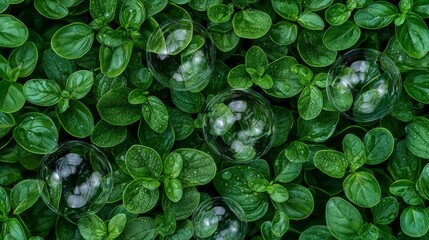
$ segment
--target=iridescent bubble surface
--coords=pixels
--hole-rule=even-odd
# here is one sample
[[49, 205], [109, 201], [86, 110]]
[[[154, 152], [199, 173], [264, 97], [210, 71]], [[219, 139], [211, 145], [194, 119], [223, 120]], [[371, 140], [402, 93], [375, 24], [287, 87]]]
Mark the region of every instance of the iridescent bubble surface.
[[246, 231], [247, 223], [245, 220], [245, 215], [243, 210], [239, 204], [230, 198], [222, 197], [213, 197], [201, 202], [199, 206], [194, 213], [192, 217], [192, 221], [194, 226], [194, 235], [196, 239], [215, 240], [240, 240], [244, 239]]
[[203, 86], [208, 83], [215, 64], [215, 56], [216, 50], [212, 39], [208, 32], [198, 23], [186, 20], [169, 20], [163, 24], [151, 34], [148, 40], [146, 54], [148, 66], [153, 76], [163, 85], [179, 91], [191, 90]]
[[98, 211], [106, 202], [113, 187], [113, 178], [111, 166], [106, 156], [96, 147], [88, 143], [80, 141], [70, 141], [60, 144], [56, 150], [50, 154], [45, 155], [41, 163], [38, 175], [39, 180], [43, 183], [39, 188], [42, 192], [42, 198], [49, 208], [55, 212], [63, 216], [70, 221], [76, 223], [78, 219], [90, 213]]
[[273, 143], [273, 137], [275, 129], [275, 118], [269, 102], [261, 95], [251, 90], [236, 89], [224, 92], [217, 95], [212, 98], [205, 109], [203, 130], [205, 139], [212, 150], [222, 157], [237, 163], [251, 161], [259, 158], [269, 150]]
[[402, 83], [399, 70], [391, 60], [381, 52], [371, 49], [356, 49], [346, 53], [337, 60], [330, 68], [327, 89], [328, 97], [334, 108], [348, 118], [357, 122], [371, 122], [381, 118], [390, 112], [397, 101], [400, 95]]

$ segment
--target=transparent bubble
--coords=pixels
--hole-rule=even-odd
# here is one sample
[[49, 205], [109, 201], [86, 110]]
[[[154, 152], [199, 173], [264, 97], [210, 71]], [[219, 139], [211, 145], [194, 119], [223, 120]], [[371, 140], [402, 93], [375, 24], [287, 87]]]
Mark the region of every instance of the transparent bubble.
[[242, 162], [246, 162], [257, 159], [266, 153], [273, 144], [275, 127], [275, 117], [268, 101], [261, 95], [251, 90], [236, 89], [224, 92], [217, 95], [212, 98], [205, 109], [203, 130], [205, 139], [212, 150], [222, 157], [238, 163]]
[[151, 34], [148, 40], [146, 54], [148, 66], [153, 76], [163, 85], [179, 91], [191, 90], [208, 83], [215, 64], [215, 54], [216, 50], [212, 39], [208, 32], [198, 23], [186, 20], [179, 20], [171, 21], [167, 21]]
[[196, 239], [217, 240], [241, 240], [245, 238], [247, 224], [244, 212], [240, 205], [232, 199], [224, 197], [213, 197], [201, 202], [199, 206], [193, 214], [192, 219], [194, 227], [194, 234]]
[[69, 141], [59, 145], [55, 151], [50, 154], [44, 156], [41, 163], [38, 176], [42, 183], [39, 187], [42, 194], [42, 198], [49, 208], [72, 222], [77, 223], [78, 219], [90, 213], [96, 212], [104, 206], [113, 188], [113, 178], [111, 165], [104, 153], [94, 146], [88, 143], [80, 141]]
[[346, 53], [335, 62], [331, 67], [329, 74], [327, 90], [328, 97], [334, 108], [348, 118], [357, 122], [371, 122], [381, 118], [390, 112], [400, 96], [401, 88], [401, 78], [399, 70], [391, 60], [384, 54], [375, 50], [369, 49], [356, 49]]

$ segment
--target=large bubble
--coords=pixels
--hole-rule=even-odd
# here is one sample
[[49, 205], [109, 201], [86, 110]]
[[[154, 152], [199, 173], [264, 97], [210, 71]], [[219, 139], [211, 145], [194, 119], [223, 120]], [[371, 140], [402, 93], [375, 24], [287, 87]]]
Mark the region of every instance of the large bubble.
[[216, 50], [212, 39], [208, 32], [198, 23], [186, 20], [168, 20], [150, 35], [147, 45], [147, 64], [153, 76], [163, 85], [179, 91], [191, 90], [207, 84], [209, 80], [215, 64], [215, 54]]
[[196, 239], [215, 240], [241, 240], [245, 238], [247, 224], [244, 212], [240, 205], [232, 199], [224, 197], [213, 197], [215, 198], [210, 198], [202, 202], [193, 214], [192, 219], [194, 227], [194, 234]]
[[224, 92], [217, 95], [212, 98], [205, 109], [203, 130], [205, 139], [212, 150], [222, 157], [237, 163], [251, 161], [260, 157], [266, 153], [273, 144], [275, 127], [275, 117], [268, 101], [261, 95], [251, 90], [237, 89]]
[[346, 53], [335, 62], [331, 67], [329, 74], [327, 90], [328, 97], [334, 108], [348, 118], [357, 122], [371, 122], [380, 119], [391, 111], [400, 96], [401, 88], [401, 78], [399, 70], [391, 60], [385, 55], [378, 51], [370, 49], [356, 49]]
[[38, 176], [42, 183], [39, 187], [42, 194], [42, 198], [49, 208], [55, 212], [63, 216], [70, 221], [76, 223], [82, 217], [86, 215], [97, 211], [104, 206], [113, 188], [113, 178], [111, 165], [104, 153], [94, 146], [88, 143], [80, 141], [71, 141], [60, 144], [56, 150], [50, 154], [44, 156], [41, 163]]

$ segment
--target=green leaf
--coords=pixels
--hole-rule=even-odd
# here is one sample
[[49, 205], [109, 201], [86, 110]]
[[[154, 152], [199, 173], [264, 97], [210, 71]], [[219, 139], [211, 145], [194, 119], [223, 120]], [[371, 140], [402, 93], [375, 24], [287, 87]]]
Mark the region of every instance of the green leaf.
[[116, 214], [113, 218], [111, 218], [108, 224], [108, 236], [110, 239], [114, 239], [118, 237], [122, 232], [126, 224], [127, 220], [127, 218], [125, 214], [119, 213], [120, 214]]
[[333, 197], [328, 200], [326, 206], [326, 210], [325, 214], [327, 226], [330, 231], [332, 235], [338, 239], [360, 239], [358, 233], [363, 224], [362, 217], [357, 209], [351, 204], [345, 200], [339, 197]]
[[0, 14], [0, 47], [4, 47], [11, 48], [17, 47], [23, 44], [27, 40], [28, 36], [28, 30], [24, 23], [18, 19], [11, 15], [5, 14]]
[[422, 158], [427, 159], [429, 158], [429, 147], [428, 149], [429, 143], [429, 120], [423, 117], [417, 117], [407, 125], [406, 130], [407, 128], [406, 142], [408, 149], [415, 155]]
[[289, 197], [287, 201], [281, 203], [277, 202], [273, 202], [274, 206], [276, 210], [285, 212], [291, 220], [295, 220], [304, 219], [308, 217], [313, 211], [314, 207], [314, 199], [312, 193], [306, 188], [301, 185], [292, 183], [288, 183], [284, 185], [287, 190], [289, 194]]
[[147, 16], [149, 17], [154, 15], [160, 12], [167, 6], [168, 2], [168, 0], [160, 0], [156, 1], [148, 0], [142, 0], [143, 5], [144, 4]]
[[177, 140], [181, 140], [185, 139], [190, 135], [191, 135], [194, 130], [195, 126], [194, 125], [194, 120], [191, 115], [183, 112], [177, 109], [171, 108], [169, 110], [168, 108], [169, 120], [172, 127], [173, 127], [175, 139]]
[[[126, 154], [125, 158], [125, 162], [128, 170], [130, 174], [134, 179], [138, 179], [150, 177], [155, 178], [159, 177], [162, 171], [162, 162], [161, 158], [157, 152], [151, 148], [141, 145], [134, 145], [129, 148]], [[142, 158], [145, 161], [141, 161]]]
[[268, 194], [270, 194], [270, 198], [275, 202], [282, 203], [288, 200], [289, 198], [289, 194], [286, 188], [283, 186], [279, 184], [275, 184], [268, 186], [267, 191]]
[[290, 56], [286, 56], [276, 60], [271, 63], [268, 67], [265, 73], [271, 77], [273, 81], [273, 87], [269, 89], [263, 89], [266, 93], [272, 96], [279, 98], [289, 98], [294, 96], [301, 92], [304, 87], [299, 81], [298, 76], [292, 73], [290, 68], [297, 63], [296, 59]]
[[303, 27], [307, 29], [314, 30], [323, 30], [325, 26], [323, 19], [317, 14], [312, 12], [304, 12], [300, 14], [297, 20], [298, 23]]
[[248, 182], [249, 188], [256, 192], [266, 192], [269, 186], [270, 187], [271, 187], [269, 181], [265, 179], [255, 179], [253, 180]]
[[240, 40], [240, 37], [234, 32], [232, 28], [227, 31], [228, 32], [223, 32], [211, 31], [211, 34], [214, 42], [217, 48], [223, 52], [227, 52], [233, 50], [238, 44]]
[[263, 177], [258, 171], [250, 167], [240, 166], [234, 166], [236, 167], [227, 168], [217, 173], [216, 177], [214, 178], [213, 183], [217, 191], [223, 196], [228, 197], [234, 200], [243, 208], [247, 221], [254, 221], [263, 217], [268, 208], [268, 195], [265, 193], [257, 193], [248, 187], [249, 182], [255, 179], [262, 179]]
[[400, 216], [400, 225], [403, 232], [409, 236], [414, 237], [421, 237], [425, 235], [428, 231], [429, 229], [429, 218], [428, 214], [426, 210], [420, 207], [412, 206], [405, 208], [402, 212]]
[[10, 195], [10, 203], [12, 207], [14, 210], [14, 214], [19, 214], [31, 207], [38, 199], [40, 196], [39, 185], [38, 180], [28, 179], [26, 179], [16, 184], [12, 189]]
[[35, 44], [31, 42], [27, 42], [12, 51], [8, 58], [8, 61], [12, 69], [18, 68], [19, 70], [19, 77], [28, 77], [34, 70], [36, 66], [38, 59], [38, 49], [37, 49]]
[[373, 207], [380, 201], [381, 197], [381, 189], [379, 184], [374, 176], [367, 172], [361, 171], [359, 172], [354, 172], [347, 176], [343, 182], [343, 187], [346, 195], [348, 199], [357, 205], [362, 207], [369, 208]]
[[84, 239], [89, 240], [101, 240], [107, 237], [107, 228], [105, 224], [102, 219], [100, 219], [97, 215], [93, 214], [84, 217], [80, 219], [79, 218], [78, 225], [80, 233]]
[[333, 134], [336, 128], [339, 118], [339, 114], [335, 112], [322, 111], [316, 118], [309, 120], [305, 120], [301, 118], [298, 119], [298, 133], [301, 140], [305, 140], [317, 143], [323, 142], [330, 138]]
[[232, 5], [219, 4], [216, 4], [212, 5], [208, 8], [207, 13], [208, 18], [211, 22], [218, 23], [224, 23], [230, 20], [231, 16], [234, 12], [234, 10]]
[[74, 100], [77, 100], [82, 98], [88, 94], [91, 89], [93, 85], [94, 79], [92, 72], [91, 72], [87, 70], [79, 70], [70, 75], [66, 82], [65, 88], [70, 94], [70, 98]]
[[298, 28], [296, 24], [285, 21], [281, 21], [272, 25], [269, 34], [270, 39], [275, 43], [279, 45], [288, 45], [294, 43], [298, 36]]
[[367, 159], [366, 164], [378, 164], [386, 160], [392, 154], [394, 146], [394, 139], [391, 133], [387, 129], [383, 128], [374, 128], [367, 132], [363, 141], [367, 150]]
[[347, 21], [351, 15], [351, 11], [347, 8], [347, 6], [341, 3], [335, 3], [328, 8], [325, 13], [325, 18], [328, 23], [333, 26], [340, 25]]
[[295, 21], [297, 20], [301, 11], [301, 7], [298, 1], [290, 0], [272, 0], [272, 5], [275, 11], [282, 17], [288, 20]]
[[212, 128], [210, 130], [209, 134], [217, 136], [222, 136], [224, 135], [233, 127], [236, 120], [234, 114], [228, 106], [223, 103], [216, 103], [213, 107], [213, 109], [205, 116], [206, 120], [204, 120], [208, 123], [213, 124]]
[[142, 109], [143, 116], [146, 122], [150, 127], [153, 130], [159, 133], [161, 133], [165, 131], [168, 125], [168, 113], [167, 109], [162, 101], [158, 98], [154, 96], [150, 96], [146, 99], [148, 100], [143, 104]]
[[163, 215], [157, 215], [155, 219], [156, 226], [157, 230], [161, 236], [171, 235], [175, 232], [177, 225], [176, 220], [174, 214], [171, 209], [166, 209]]
[[426, 164], [421, 173], [421, 174], [416, 183], [416, 187], [418, 192], [426, 199], [428, 200], [429, 198], [429, 190], [427, 187], [429, 183], [429, 164]]
[[230, 70], [227, 77], [229, 85], [233, 88], [241, 88], [245, 89], [250, 88], [253, 84], [253, 82], [249, 74], [246, 70], [246, 66], [242, 64], [238, 65]]
[[129, 40], [123, 42], [120, 46], [116, 47], [109, 47], [102, 45], [100, 48], [99, 55], [101, 71], [104, 74], [109, 77], [115, 77], [120, 75], [124, 71], [128, 64], [130, 60], [133, 47], [133, 42]]
[[33, 79], [26, 81], [23, 87], [23, 93], [28, 101], [36, 105], [43, 106], [51, 106], [56, 104], [59, 100], [61, 96], [61, 88], [59, 84], [55, 81], [46, 79]]
[[173, 146], [175, 139], [174, 130], [170, 124], [165, 131], [161, 133], [156, 132], [150, 128], [148, 124], [144, 121], [140, 121], [140, 122], [137, 134], [141, 144], [152, 148], [158, 152], [161, 156], [163, 158], [168, 154]]
[[405, 139], [403, 139], [395, 144], [395, 147], [391, 157], [389, 160], [388, 170], [390, 174], [393, 178], [395, 180], [403, 179], [407, 179], [412, 181], [416, 181], [420, 174], [421, 168], [421, 159], [415, 155], [411, 153], [407, 146]]
[[172, 100], [176, 107], [184, 112], [189, 113], [198, 113], [204, 109], [205, 105], [205, 98], [203, 94], [199, 92], [194, 93], [189, 91], [176, 91], [172, 90], [171, 93]]
[[[139, 180], [135, 180], [128, 184], [123, 193], [123, 202], [124, 206], [129, 212], [137, 214], [142, 214], [147, 212], [154, 208], [158, 201], [159, 197], [159, 189], [150, 190], [145, 187], [144, 180], [140, 179]], [[126, 226], [125, 228], [123, 233], [126, 233]]]
[[345, 172], [348, 166], [347, 158], [346, 157], [343, 153], [333, 150], [319, 150], [314, 156], [314, 165], [320, 170], [324, 173], [331, 177], [336, 178], [342, 178], [345, 174]]
[[198, 206], [200, 202], [200, 194], [197, 190], [196, 187], [188, 187], [183, 189], [183, 194], [181, 199], [177, 202], [173, 202], [168, 199], [170, 198], [163, 198], [162, 205], [163, 209], [171, 209], [174, 214], [175, 214], [176, 220], [180, 220], [185, 219], [190, 216], [191, 216]]
[[316, 67], [323, 67], [327, 66], [331, 64], [336, 60], [337, 52], [329, 49], [324, 46], [323, 41], [324, 31], [318, 31], [302, 30], [299, 36], [298, 41], [298, 45], [297, 45], [299, 53], [304, 62], [311, 66]]
[[366, 163], [367, 155], [365, 146], [361, 139], [356, 136], [357, 135], [351, 134], [347, 134], [343, 139], [342, 145], [343, 147], [344, 154], [346, 157], [351, 171], [355, 171], [359, 168], [364, 164]]
[[211, 181], [214, 177], [216, 173], [216, 164], [211, 156], [204, 152], [193, 149], [178, 149], [172, 152], [174, 153], [178, 153], [181, 157], [183, 161], [182, 169], [177, 179], [179, 179], [184, 187], [204, 185]]
[[146, 217], [142, 217], [138, 218], [127, 221], [126, 225], [123, 231], [119, 237], [120, 240], [139, 239], [155, 239], [156, 235], [157, 235], [155, 222], [152, 218]]
[[101, 0], [90, 0], [90, 4], [89, 9], [91, 16], [94, 20], [100, 20], [104, 22], [104, 23], [108, 23], [114, 19], [115, 12], [117, 5], [118, 0], [107, 0], [109, 1]]
[[256, 46], [252, 46], [246, 53], [245, 58], [245, 68], [248, 69], [253, 69], [257, 71], [260, 75], [258, 76], [262, 76], [262, 75], [265, 71], [265, 70], [268, 66], [268, 61], [267, 57], [265, 53], [260, 47]]
[[127, 29], [131, 29], [136, 31], [139, 30], [141, 24], [142, 24], [146, 17], [146, 13], [145, 8], [142, 2], [138, 0], [129, 0], [123, 2], [119, 13], [119, 22], [121, 26]]
[[168, 240], [174, 240], [187, 239], [191, 239], [193, 235], [194, 231], [194, 228], [192, 222], [189, 220], [185, 220], [183, 221], [178, 223], [176, 230], [172, 235], [166, 237], [165, 239]]
[[9, 218], [4, 222], [2, 223], [1, 230], [1, 234], [4, 239], [15, 239], [19, 240], [23, 239], [27, 239], [27, 238], [24, 226], [23, 227], [21, 223], [18, 219], [14, 218]]
[[66, 59], [61, 57], [54, 52], [50, 47], [49, 49], [44, 52], [42, 58], [42, 67], [48, 78], [57, 81], [63, 88], [65, 85], [65, 81], [72, 73], [76, 71], [76, 66], [74, 61], [70, 59]]
[[327, 227], [323, 225], [314, 225], [309, 227], [300, 234], [299, 239], [300, 240], [333, 240], [337, 238], [334, 238]]
[[361, 31], [358, 25], [351, 21], [347, 21], [340, 25], [332, 26], [324, 33], [323, 38], [323, 42], [326, 47], [331, 50], [335, 51], [339, 51], [351, 48], [353, 46], [357, 43], [361, 35]]
[[275, 180], [279, 182], [286, 183], [291, 181], [297, 177], [301, 172], [302, 168], [302, 163], [298, 162], [293, 162], [287, 158], [285, 153], [286, 149], [279, 154], [274, 163], [275, 179]]
[[67, 59], [76, 59], [81, 57], [89, 51], [92, 46], [94, 39], [94, 34], [89, 26], [83, 23], [76, 22], [65, 26], [59, 29], [54, 35], [51, 40], [51, 46], [54, 51], [60, 56]]
[[428, 18], [429, 16], [429, 8], [427, 0], [415, 0], [412, 5], [412, 9], [411, 11], [418, 14], [419, 15], [423, 18]]
[[8, 193], [6, 191], [3, 187], [0, 187], [0, 221], [6, 221], [9, 217], [9, 213], [11, 209], [11, 206]]
[[23, 85], [19, 83], [11, 82], [5, 80], [1, 80], [0, 83], [0, 111], [4, 112], [9, 113], [17, 112], [19, 110], [24, 106], [25, 102], [25, 97], [23, 93]]
[[221, 0], [190, 0], [189, 3], [190, 7], [198, 11], [206, 11], [212, 6], [216, 4], [219, 4], [223, 1]]
[[91, 142], [97, 146], [100, 147], [106, 148], [115, 146], [121, 143], [126, 139], [127, 135], [127, 131], [126, 127], [122, 126], [115, 126], [110, 124], [103, 120], [100, 120], [95, 126], [90, 136]]
[[271, 228], [274, 235], [278, 237], [282, 237], [285, 234], [289, 227], [289, 218], [287, 214], [281, 211], [276, 211], [272, 221], [272, 225]]
[[46, 154], [50, 152], [57, 146], [58, 138], [58, 131], [53, 121], [49, 117], [44, 114], [40, 113], [32, 112], [33, 113], [28, 113], [22, 116], [20, 121], [14, 130], [13, 135], [15, 140], [25, 149], [30, 152], [40, 154]]
[[315, 118], [321, 113], [323, 106], [323, 97], [321, 91], [315, 86], [306, 86], [301, 92], [301, 93], [298, 100], [298, 110], [300, 117], [304, 119], [305, 120], [310, 120]]
[[34, 0], [34, 5], [37, 11], [43, 16], [50, 19], [60, 19], [66, 17], [69, 13], [69, 12], [66, 6], [62, 3], [58, 1], [52, 0]]
[[398, 12], [396, 6], [389, 2], [385, 1], [376, 1], [359, 10], [355, 13], [354, 18], [355, 23], [361, 27], [368, 29], [378, 29], [383, 28], [389, 25], [393, 21], [395, 17]]
[[266, 13], [260, 10], [254, 9], [247, 9], [239, 12], [234, 15], [232, 22], [234, 31], [239, 37], [249, 39], [256, 39], [261, 37], [268, 33], [272, 23], [271, 17]]
[[176, 178], [178, 177], [183, 167], [183, 159], [182, 159], [180, 154], [176, 153], [172, 153], [165, 159], [164, 166], [164, 172], [167, 177]]
[[111, 90], [102, 96], [99, 100], [97, 104], [97, 108], [98, 112], [103, 120], [110, 124], [114, 125], [123, 126], [131, 124], [137, 121], [141, 118], [141, 111], [139, 106], [133, 105], [128, 102], [128, 96], [131, 91], [132, 90], [128, 88], [123, 87], [117, 88]]
[[0, 13], [4, 12], [9, 6], [9, 0], [1, 0], [0, 3]]
[[371, 210], [373, 217], [373, 222], [377, 224], [386, 225], [390, 224], [391, 223], [395, 220], [398, 215], [399, 209], [399, 203], [395, 198], [391, 196], [387, 196], [387, 197], [382, 198], [378, 204], [371, 208]]
[[425, 104], [429, 104], [429, 96], [428, 98], [429, 90], [429, 85], [426, 80], [429, 76], [426, 72], [420, 71], [414, 71], [409, 74], [408, 73], [403, 84], [407, 93], [413, 98], [418, 101]]
[[305, 162], [309, 159], [310, 155], [309, 149], [307, 145], [306, 144], [299, 141], [293, 141], [285, 150], [284, 154], [289, 161], [296, 163], [301, 163]]
[[94, 128], [94, 121], [93, 116], [89, 108], [82, 103], [78, 101], [70, 101], [67, 110], [63, 112], [59, 112], [59, 110], [57, 107], [57, 116], [63, 128], [71, 135], [78, 138], [84, 138], [90, 135]]
[[425, 40], [429, 38], [429, 30], [423, 19], [419, 16], [415, 14], [409, 13], [405, 19], [404, 23], [398, 26], [395, 26], [396, 38], [399, 44], [404, 51], [409, 55], [415, 58], [420, 59], [424, 57], [429, 51], [429, 42]]
[[164, 186], [166, 195], [171, 201], [176, 202], [180, 201], [183, 195], [183, 187], [181, 183], [178, 179], [174, 178], [171, 178], [167, 177], [164, 182]]

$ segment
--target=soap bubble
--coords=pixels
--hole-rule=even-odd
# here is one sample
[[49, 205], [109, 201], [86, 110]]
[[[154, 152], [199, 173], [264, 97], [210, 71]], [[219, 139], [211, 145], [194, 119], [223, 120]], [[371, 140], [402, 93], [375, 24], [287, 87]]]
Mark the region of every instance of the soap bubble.
[[147, 64], [153, 76], [163, 85], [179, 91], [191, 90], [208, 83], [215, 64], [215, 54], [216, 50], [212, 39], [208, 32], [198, 23], [186, 20], [178, 20], [172, 21], [167, 21], [151, 34], [147, 43]]
[[207, 105], [204, 116], [203, 132], [206, 141], [212, 150], [222, 157], [238, 163], [242, 162], [246, 162], [257, 159], [266, 153], [273, 144], [275, 127], [275, 117], [268, 101], [261, 95], [251, 90], [235, 89], [221, 93], [213, 97]]
[[49, 208], [55, 212], [63, 216], [70, 221], [76, 223], [78, 219], [90, 213], [96, 212], [104, 206], [113, 188], [113, 178], [111, 165], [104, 153], [94, 146], [88, 143], [80, 141], [69, 141], [59, 145], [55, 151], [45, 156], [42, 160], [39, 171], [38, 176], [42, 183], [39, 187], [42, 198]]
[[400, 96], [401, 88], [401, 78], [399, 70], [391, 60], [384, 54], [375, 50], [369, 49], [356, 49], [346, 53], [335, 62], [331, 67], [329, 74], [327, 90], [328, 98], [336, 110], [340, 112], [348, 118], [357, 122], [371, 122], [380, 119], [391, 111]]
[[213, 197], [215, 198], [210, 198], [202, 202], [193, 214], [192, 219], [194, 227], [194, 234], [196, 239], [215, 240], [241, 240], [245, 238], [247, 224], [244, 212], [240, 205], [232, 199], [225, 197]]

